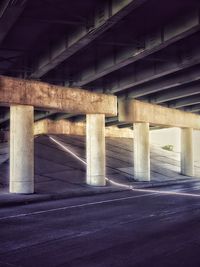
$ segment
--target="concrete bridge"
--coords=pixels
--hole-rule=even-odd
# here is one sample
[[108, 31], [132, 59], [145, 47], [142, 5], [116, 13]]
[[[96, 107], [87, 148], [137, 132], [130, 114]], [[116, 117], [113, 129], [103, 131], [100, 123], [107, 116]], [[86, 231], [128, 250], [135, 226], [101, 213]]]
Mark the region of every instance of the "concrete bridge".
[[[79, 197], [81, 192], [88, 194], [93, 192], [95, 196], [85, 199], [78, 198], [70, 202], [45, 203], [42, 210], [40, 204], [28, 208], [1, 210], [0, 215], [0, 240], [5, 242], [0, 249], [0, 266], [145, 266], [155, 262], [155, 266], [169, 266], [168, 259], [176, 266], [199, 266], [199, 215], [198, 211], [200, 166], [195, 157], [199, 155], [200, 133], [200, 4], [198, 0], [56, 0], [0, 0], [0, 206], [8, 199], [7, 205], [13, 200], [12, 204], [43, 200], [51, 193], [56, 192], [58, 198], [67, 190]], [[162, 129], [179, 128], [178, 139], [180, 146], [179, 152], [165, 150], [155, 145], [157, 128], [161, 132], [158, 139], [162, 140], [167, 136]], [[56, 241], [67, 238], [68, 254], [65, 253], [66, 244], [49, 245], [46, 259], [39, 254], [44, 250], [41, 246], [50, 240], [53, 236]], [[40, 225], [42, 232], [38, 251], [32, 248], [40, 230]], [[174, 186], [163, 189], [161, 181], [173, 181]], [[11, 261], [9, 252], [14, 250], [17, 256]], [[181, 265], [179, 249], [186, 262]], [[70, 217], [75, 209], [79, 217]], [[41, 220], [29, 219], [33, 216], [41, 216]], [[56, 261], [50, 260], [57, 252]], [[156, 243], [154, 236], [159, 236], [160, 240]], [[122, 190], [114, 196], [115, 189]], [[24, 224], [24, 216], [30, 224]], [[181, 211], [189, 216], [180, 216]], [[128, 263], [128, 259], [132, 259], [134, 264]], [[31, 259], [23, 260], [31, 254]], [[161, 190], [153, 188], [160, 185]], [[108, 194], [98, 196], [99, 192]], [[70, 251], [77, 247], [76, 253]], [[68, 223], [66, 230], [66, 213]], [[93, 215], [97, 221], [92, 221]], [[160, 197], [168, 195], [166, 199]], [[146, 189], [140, 187], [153, 187]], [[51, 195], [51, 200], [56, 197]]]
[[[87, 183], [91, 185], [105, 186], [105, 131], [120, 136], [130, 135], [133, 129], [134, 135], [134, 177], [140, 181], [150, 181], [150, 160], [149, 129], [157, 127], [181, 127], [181, 174], [194, 177], [193, 140], [193, 129], [200, 130], [200, 115], [199, 64], [200, 56], [198, 44], [199, 38], [199, 6], [196, 0], [173, 3], [173, 8], [167, 3], [156, 0], [149, 0], [100, 1], [94, 5], [94, 1], [88, 0], [83, 4], [79, 1], [71, 1], [67, 4], [63, 2], [59, 5], [52, 3], [48, 6], [42, 2], [40, 6], [37, 1], [14, 1], [4, 0], [0, 6], [1, 10], [0, 28], [2, 32], [0, 39], [0, 102], [1, 108], [0, 126], [2, 131], [10, 131], [10, 192], [21, 193], [34, 193], [34, 166], [33, 151], [34, 121], [40, 121], [35, 124], [35, 130], [44, 127], [42, 133], [68, 134], [72, 132], [76, 135], [86, 135], [87, 167]], [[155, 10], [159, 10], [159, 14], [155, 14]]]

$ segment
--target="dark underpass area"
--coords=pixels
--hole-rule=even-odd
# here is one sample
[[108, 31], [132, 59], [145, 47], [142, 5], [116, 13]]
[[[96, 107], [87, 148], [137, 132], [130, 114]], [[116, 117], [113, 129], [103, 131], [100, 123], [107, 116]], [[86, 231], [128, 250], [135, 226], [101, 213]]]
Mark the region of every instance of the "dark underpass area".
[[[81, 161], [85, 161], [86, 154], [85, 149], [85, 137], [69, 136], [60, 135], [53, 137], [60, 143], [58, 144], [54, 142], [46, 135], [35, 138], [35, 192], [39, 194], [57, 194], [66, 193], [70, 196], [93, 193], [114, 191], [124, 189], [119, 186], [114, 185], [107, 181], [107, 187], [93, 187], [86, 185], [86, 165]], [[133, 140], [129, 138], [106, 138], [106, 174], [107, 178], [112, 180], [116, 183], [139, 187], [146, 187], [156, 185], [165, 185], [192, 181], [197, 182], [198, 178], [180, 175], [180, 154], [176, 152], [163, 150], [159, 145], [151, 145], [151, 182], [139, 182], [134, 178], [133, 155]], [[7, 160], [8, 156], [8, 144], [4, 143], [4, 154], [0, 158], [7, 161], [0, 165], [0, 190], [5, 193], [8, 192], [9, 176], [9, 160]], [[196, 162], [195, 169], [195, 173], [197, 177], [200, 172], [200, 166], [199, 162]]]
[[[0, 213], [0, 240], [3, 245], [0, 249], [0, 266], [28, 266], [47, 266], [51, 267], [58, 266], [142, 266], [185, 266], [199, 266], [200, 262], [199, 256], [200, 242], [200, 196], [200, 183], [192, 190], [189, 185], [183, 187], [184, 191], [195, 195], [174, 195], [173, 191], [176, 187], [170, 186], [172, 193], [164, 194], [157, 192], [147, 192], [129, 191], [111, 193], [60, 200], [7, 208], [1, 208]], [[166, 188], [159, 188], [159, 190], [166, 190]]]
[[[55, 136], [56, 140], [67, 148], [71, 153], [64, 151], [62, 147], [50, 140], [48, 136], [42, 136], [35, 139], [35, 178], [36, 196], [50, 194], [57, 195], [64, 194], [63, 199], [43, 201], [38, 203], [5, 206], [0, 208], [0, 238], [2, 246], [0, 248], [0, 266], [32, 267], [39, 266], [57, 267], [74, 266], [100, 266], [151, 266], [155, 267], [166, 266], [199, 266], [200, 232], [200, 181], [196, 178], [181, 176], [178, 172], [180, 167], [179, 156], [176, 152], [164, 151], [155, 145], [151, 147], [152, 182], [134, 182], [132, 174], [132, 139], [106, 139], [107, 177], [111, 180], [121, 184], [131, 185], [135, 188], [129, 190], [112, 184], [108, 182], [105, 188], [93, 188], [85, 184], [85, 165], [80, 161], [85, 159], [85, 138], [69, 136]], [[8, 178], [8, 160], [1, 165], [1, 186], [3, 183], [3, 195], [7, 195], [6, 190], [6, 182]]]
[[0, 267], [200, 267], [200, 45], [200, 0], [194, 0], [36, 0], [0, 0]]

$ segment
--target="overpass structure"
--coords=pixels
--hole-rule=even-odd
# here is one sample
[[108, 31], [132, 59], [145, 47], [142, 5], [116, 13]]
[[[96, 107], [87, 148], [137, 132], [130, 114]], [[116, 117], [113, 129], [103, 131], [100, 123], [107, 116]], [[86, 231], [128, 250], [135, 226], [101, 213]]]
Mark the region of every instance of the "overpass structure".
[[[45, 133], [51, 132], [64, 133], [69, 125], [74, 133], [80, 132], [87, 135], [87, 183], [92, 185], [105, 186], [105, 127], [116, 126], [118, 131], [134, 130], [134, 176], [141, 181], [150, 181], [150, 171], [149, 130], [158, 125], [162, 127], [180, 127], [182, 148], [181, 159], [181, 172], [186, 175], [193, 176], [193, 145], [192, 130], [200, 128], [200, 49], [198, 44], [200, 39], [200, 3], [196, 0], [169, 1], [151, 0], [115, 0], [87, 1], [73, 0], [66, 1], [3, 0], [0, 6], [0, 124], [1, 130], [10, 130], [10, 191], [17, 193], [34, 193], [33, 151], [34, 121], [51, 120], [51, 128], [46, 127]], [[47, 121], [39, 123], [44, 125]]]

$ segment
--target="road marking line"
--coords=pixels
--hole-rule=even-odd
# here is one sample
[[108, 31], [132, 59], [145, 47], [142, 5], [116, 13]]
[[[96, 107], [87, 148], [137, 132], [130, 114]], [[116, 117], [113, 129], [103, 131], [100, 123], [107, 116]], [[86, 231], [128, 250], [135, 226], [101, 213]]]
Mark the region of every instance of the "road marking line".
[[0, 218], [0, 221], [8, 219], [23, 217], [28, 216], [36, 215], [40, 214], [49, 213], [51, 212], [65, 210], [77, 208], [90, 206], [94, 206], [95, 205], [108, 203], [120, 201], [132, 199], [139, 198], [147, 196], [150, 196], [155, 195], [160, 193], [156, 193], [154, 192], [148, 194], [148, 193], [136, 196], [132, 196], [128, 197], [118, 198], [107, 200], [92, 202], [81, 204], [69, 206], [66, 206], [58, 208], [50, 209], [46, 210], [38, 211], [27, 213], [20, 214], [8, 216]]
[[183, 193], [179, 192], [169, 191], [153, 190], [154, 189], [134, 189], [134, 188], [130, 190], [134, 191], [139, 192], [156, 193], [165, 195], [186, 196], [191, 197], [195, 197], [199, 198], [200, 196], [199, 194], [188, 193], [184, 193], [183, 191]]
[[[172, 191], [162, 191], [158, 190], [144, 189], [139, 189], [135, 188], [132, 186], [116, 182], [106, 177], [105, 179], [111, 183], [112, 184], [117, 186], [126, 188], [132, 191], [141, 192], [154, 193], [158, 193], [166, 195], [174, 195], [183, 196], [196, 197], [200, 197], [200, 195], [198, 194], [188, 193], [184, 193]], [[77, 159], [85, 165], [87, 165], [87, 163], [77, 155], [74, 153], [64, 145], [60, 142], [51, 136], [49, 136], [50, 140], [51, 140], [56, 143], [56, 144], [62, 148], [67, 152], [71, 154], [71, 155]]]
[[[86, 166], [87, 166], [87, 165], [86, 161], [85, 161], [73, 152], [68, 148], [66, 147], [68, 146], [64, 145], [53, 137], [51, 136], [49, 136], [49, 139], [55, 143], [65, 151], [75, 158]], [[127, 189], [131, 189], [129, 185], [125, 185], [120, 183], [118, 183], [112, 180], [107, 178], [106, 176], [105, 179], [107, 181], [108, 181], [112, 184], [118, 186], [123, 187]]]

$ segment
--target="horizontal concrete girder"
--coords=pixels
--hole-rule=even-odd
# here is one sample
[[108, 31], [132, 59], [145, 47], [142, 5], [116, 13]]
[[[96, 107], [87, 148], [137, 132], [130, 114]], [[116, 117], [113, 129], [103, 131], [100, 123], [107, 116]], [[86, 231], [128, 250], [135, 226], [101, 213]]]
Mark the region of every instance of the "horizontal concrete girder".
[[63, 87], [41, 82], [30, 80], [26, 80], [15, 78], [0, 76], [0, 104], [3, 105], [19, 104], [22, 105], [29, 105], [46, 110], [53, 110], [71, 113], [76, 114], [104, 114], [107, 116], [116, 116], [117, 112], [117, 96], [96, 93], [76, 88]]
[[126, 101], [120, 100], [118, 104], [119, 121], [126, 122], [147, 122], [153, 125], [158, 125], [176, 127], [187, 128], [189, 127], [200, 130], [200, 117], [199, 115], [175, 109], [169, 108], [154, 104], [152, 104], [136, 100], [128, 100]]
[[[65, 120], [54, 121], [49, 119], [45, 119], [34, 123], [34, 135], [51, 134], [61, 134], [70, 135], [85, 136], [86, 134], [86, 124], [82, 122], [73, 122]], [[105, 130], [105, 135], [106, 137], [121, 138], [133, 138], [133, 130], [129, 129], [120, 129], [117, 127], [112, 127], [106, 127]]]
[[74, 135], [81, 136], [85, 135], [85, 131], [86, 131], [84, 123], [80, 122], [75, 123], [65, 120], [54, 121], [49, 119], [43, 119], [45, 120], [41, 120], [34, 123], [34, 135], [51, 134], [59, 134]]

